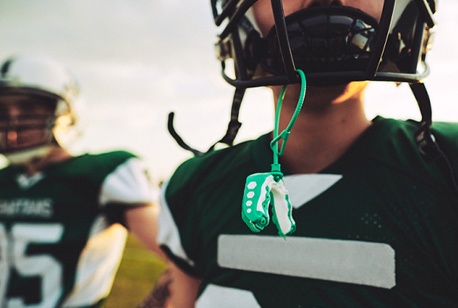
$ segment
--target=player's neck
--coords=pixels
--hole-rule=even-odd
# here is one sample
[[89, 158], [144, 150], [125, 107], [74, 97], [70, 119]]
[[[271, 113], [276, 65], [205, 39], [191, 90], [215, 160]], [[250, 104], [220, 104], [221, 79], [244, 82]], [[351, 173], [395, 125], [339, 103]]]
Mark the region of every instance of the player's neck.
[[[282, 164], [287, 171], [291, 173], [313, 173], [318, 172], [336, 161], [339, 157], [345, 153], [348, 149], [356, 140], [372, 123], [365, 116], [361, 94], [350, 98], [344, 102], [317, 107], [304, 106], [292, 130], [286, 147], [285, 152], [281, 158]], [[281, 129], [284, 129], [289, 122], [294, 111], [294, 104], [285, 104], [285, 108], [281, 111]]]
[[53, 146], [47, 155], [42, 157], [38, 157], [33, 159], [27, 164], [26, 169], [27, 174], [32, 175], [41, 171], [47, 167], [47, 166], [55, 164], [60, 163], [69, 159], [72, 157], [67, 151], [62, 148], [57, 146]]

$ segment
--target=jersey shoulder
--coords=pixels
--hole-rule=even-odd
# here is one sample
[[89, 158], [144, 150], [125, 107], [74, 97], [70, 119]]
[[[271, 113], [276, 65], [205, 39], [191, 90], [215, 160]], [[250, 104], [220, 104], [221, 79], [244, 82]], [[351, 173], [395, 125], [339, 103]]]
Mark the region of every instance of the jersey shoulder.
[[[119, 151], [113, 151], [94, 154], [84, 154], [72, 158], [62, 163], [50, 166], [45, 170], [50, 176], [62, 178], [91, 178], [100, 181], [117, 168], [126, 162], [131, 159], [138, 158], [135, 154], [127, 151], [117, 150]], [[13, 181], [18, 175], [23, 173], [23, 169], [16, 166], [9, 165], [4, 168], [0, 169], [0, 182], [4, 181], [9, 182]]]
[[112, 151], [108, 152], [95, 154], [85, 154], [76, 157], [57, 167], [50, 171], [60, 174], [61, 176], [82, 177], [89, 177], [101, 182], [105, 177], [130, 159], [137, 158], [137, 156], [127, 151]]
[[[403, 120], [389, 119], [378, 117], [373, 122], [377, 128], [376, 133], [372, 135], [373, 147], [378, 152], [380, 152], [381, 148], [392, 148], [398, 150], [394, 152], [402, 153], [406, 156], [415, 156], [411, 151], [416, 152], [416, 155], [420, 157], [420, 153], [417, 146], [416, 135], [420, 128], [420, 123], [413, 120]], [[453, 151], [458, 151], [458, 123], [442, 122], [433, 122], [431, 130], [433, 135], [440, 147], [445, 147]]]
[[[246, 173], [252, 173], [257, 172], [265, 167], [270, 169], [271, 157], [254, 157], [263, 151], [257, 151], [257, 148], [262, 147], [268, 148], [268, 136], [264, 135], [255, 140], [246, 141], [231, 147], [220, 150], [213, 151], [200, 156], [194, 157], [186, 161], [179, 166], [171, 177], [167, 186], [166, 197], [171, 196], [185, 189], [189, 190], [204, 189], [222, 182], [220, 181], [230, 182], [234, 176], [242, 176]], [[269, 172], [269, 169], [264, 170]]]
[[435, 137], [440, 147], [451, 154], [456, 156], [458, 149], [458, 123], [442, 122], [433, 123], [432, 130]]
[[[376, 127], [375, 133], [370, 135], [369, 141], [371, 152], [371, 157], [384, 166], [407, 174], [414, 179], [422, 178], [431, 183], [435, 183], [439, 187], [448, 187], [445, 175], [450, 171], [458, 175], [458, 123], [434, 122], [431, 129], [432, 135], [441, 151], [444, 155], [435, 152], [431, 152], [437, 155], [423, 155], [417, 142], [416, 137], [421, 127], [419, 122], [411, 120], [399, 120], [379, 118], [374, 123]], [[452, 168], [445, 168], [443, 162], [445, 158]]]

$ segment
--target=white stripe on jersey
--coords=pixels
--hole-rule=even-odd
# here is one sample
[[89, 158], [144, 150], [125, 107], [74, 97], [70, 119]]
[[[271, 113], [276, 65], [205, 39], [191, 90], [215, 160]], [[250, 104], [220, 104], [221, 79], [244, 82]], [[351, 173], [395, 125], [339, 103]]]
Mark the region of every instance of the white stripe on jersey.
[[256, 300], [254, 296], [250, 291], [220, 286], [209, 284], [200, 296], [196, 302], [196, 308], [235, 308], [233, 307], [242, 308], [256, 308], [261, 307]]
[[395, 252], [390, 245], [382, 243], [298, 237], [288, 237], [284, 239], [277, 236], [237, 235], [220, 235], [218, 242], [218, 264], [223, 267], [244, 270], [324, 280], [358, 284], [390, 289], [396, 285], [395, 276]]
[[146, 170], [144, 163], [139, 158], [129, 158], [127, 161], [120, 165], [111, 173], [106, 177], [102, 185], [99, 202], [103, 205], [109, 202], [132, 203], [149, 203], [153, 201], [153, 191], [150, 182], [145, 174]]
[[314, 198], [326, 191], [342, 178], [342, 175], [334, 174], [299, 174], [295, 175], [284, 176], [283, 180], [287, 189], [289, 193], [290, 202], [295, 209], [299, 208]]
[[63, 304], [63, 307], [76, 307], [90, 305], [95, 303], [107, 296], [112, 286], [114, 278], [122, 256], [127, 236], [127, 230], [123, 227], [117, 224], [110, 226], [107, 230], [107, 224], [105, 218], [101, 216], [96, 219], [92, 228], [90, 237], [78, 261], [75, 284], [72, 291]]

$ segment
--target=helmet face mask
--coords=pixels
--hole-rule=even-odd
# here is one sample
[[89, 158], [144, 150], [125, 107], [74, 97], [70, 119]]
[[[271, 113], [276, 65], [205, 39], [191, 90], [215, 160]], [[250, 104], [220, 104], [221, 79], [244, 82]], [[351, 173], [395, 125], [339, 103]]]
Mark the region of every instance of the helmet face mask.
[[[375, 40], [378, 26], [378, 22], [370, 16], [350, 7], [339, 7], [333, 6], [328, 8], [318, 7], [299, 11], [285, 18], [286, 26], [289, 37], [290, 47], [296, 67], [306, 69], [309, 74], [316, 73], [335, 72], [339, 73], [365, 69], [368, 65]], [[285, 74], [280, 48], [275, 27], [270, 30], [266, 38], [267, 44], [266, 53], [261, 64], [264, 70], [274, 75]]]
[[[225, 135], [207, 151], [213, 150], [216, 144], [221, 143], [232, 146], [241, 124], [238, 120], [239, 111], [246, 89], [254, 87], [292, 84], [301, 82], [296, 70], [301, 69], [306, 75], [307, 85], [322, 86], [342, 85], [355, 81], [389, 81], [398, 83], [405, 82], [409, 83], [422, 115], [420, 135], [430, 137], [431, 113], [431, 104], [423, 80], [430, 72], [425, 58], [431, 46], [435, 23], [436, 0], [370, 0], [359, 2], [359, 5], [371, 3], [373, 7], [367, 6], [370, 15], [355, 7], [338, 5], [337, 1], [327, 5], [321, 5], [316, 0], [308, 7], [285, 16], [282, 0], [265, 0], [261, 7], [270, 10], [273, 14], [273, 28], [267, 33], [262, 33], [253, 13], [259, 13], [252, 8], [258, 0], [210, 0], [214, 22], [219, 29], [219, 33], [215, 48], [217, 58], [221, 64], [223, 79], [236, 88], [233, 98], [230, 119]], [[173, 113], [168, 122], [169, 130], [179, 145], [197, 155], [202, 153], [186, 145], [173, 129]], [[430, 146], [433, 138], [427, 138], [426, 144]], [[421, 144], [426, 139], [417, 138]]]
[[[316, 85], [326, 85], [353, 81], [372, 80], [416, 83], [421, 81], [429, 72], [425, 59], [430, 43], [429, 39], [434, 22], [432, 15], [435, 9], [435, 1], [411, 0], [384, 0], [383, 10], [379, 22], [367, 14], [354, 8], [339, 6], [324, 6], [307, 8], [284, 17], [281, 0], [272, 0], [275, 25], [266, 37], [262, 37], [250, 15], [250, 8], [256, 1], [250, 0], [228, 1], [211, 0], [216, 24], [222, 28], [216, 45], [218, 57], [221, 61], [225, 80], [237, 87], [246, 88], [260, 86], [296, 83], [298, 79], [294, 69], [302, 69], [307, 76], [308, 83]], [[226, 61], [233, 59], [235, 75], [230, 77], [226, 71]]]
[[46, 155], [51, 147], [56, 145], [67, 146], [64, 139], [68, 132], [74, 128], [77, 121], [74, 106], [77, 100], [78, 88], [71, 73], [54, 61], [46, 58], [34, 57], [15, 57], [8, 59], [0, 68], [0, 153], [5, 155], [12, 164], [25, 164], [33, 158]]
[[51, 99], [38, 96], [21, 94], [0, 94], [0, 148], [2, 152], [6, 154], [20, 151], [44, 145], [50, 144], [53, 139], [52, 131], [55, 124], [55, 118], [54, 113], [56, 101]]

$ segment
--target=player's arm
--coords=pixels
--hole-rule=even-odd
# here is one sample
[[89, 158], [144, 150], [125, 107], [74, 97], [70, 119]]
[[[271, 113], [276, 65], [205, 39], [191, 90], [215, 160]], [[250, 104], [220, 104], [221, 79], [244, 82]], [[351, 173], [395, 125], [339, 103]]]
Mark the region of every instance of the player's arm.
[[194, 308], [197, 297], [198, 291], [201, 281], [195, 278], [190, 276], [181, 270], [175, 265], [171, 261], [168, 266], [170, 273], [171, 277], [170, 290], [170, 302], [172, 307], [189, 308]]
[[167, 258], [158, 245], [156, 239], [158, 230], [157, 225], [157, 220], [159, 213], [159, 206], [153, 203], [149, 204], [145, 203], [133, 208], [131, 208], [125, 211], [124, 218], [126, 226], [131, 233], [146, 247], [150, 250], [154, 252], [165, 260]]
[[[169, 285], [169, 299], [167, 308], [171, 307], [178, 308], [191, 308], [195, 307], [201, 284], [201, 280], [189, 274], [176, 265], [179, 260], [190, 266], [190, 270], [195, 266], [193, 261], [188, 256], [179, 232], [186, 232], [186, 226], [176, 221], [173, 214], [178, 212], [181, 215], [185, 215], [191, 208], [187, 206], [181, 207], [184, 204], [179, 202], [178, 207], [170, 206], [166, 193], [167, 187], [176, 187], [174, 183], [166, 182], [161, 186], [160, 201], [160, 215], [158, 221], [158, 242], [170, 256], [168, 264]], [[171, 260], [177, 260], [176, 264]], [[188, 220], [187, 223], [193, 223]]]
[[155, 191], [148, 176], [148, 171], [143, 161], [135, 157], [131, 157], [117, 166], [105, 179], [101, 187], [100, 200], [100, 204], [104, 206], [105, 210], [105, 214], [111, 223], [120, 223], [126, 227], [143, 245], [160, 256], [165, 259], [165, 256], [157, 244], [156, 238], [158, 230], [157, 224], [158, 222], [159, 206], [155, 201], [154, 195]]

